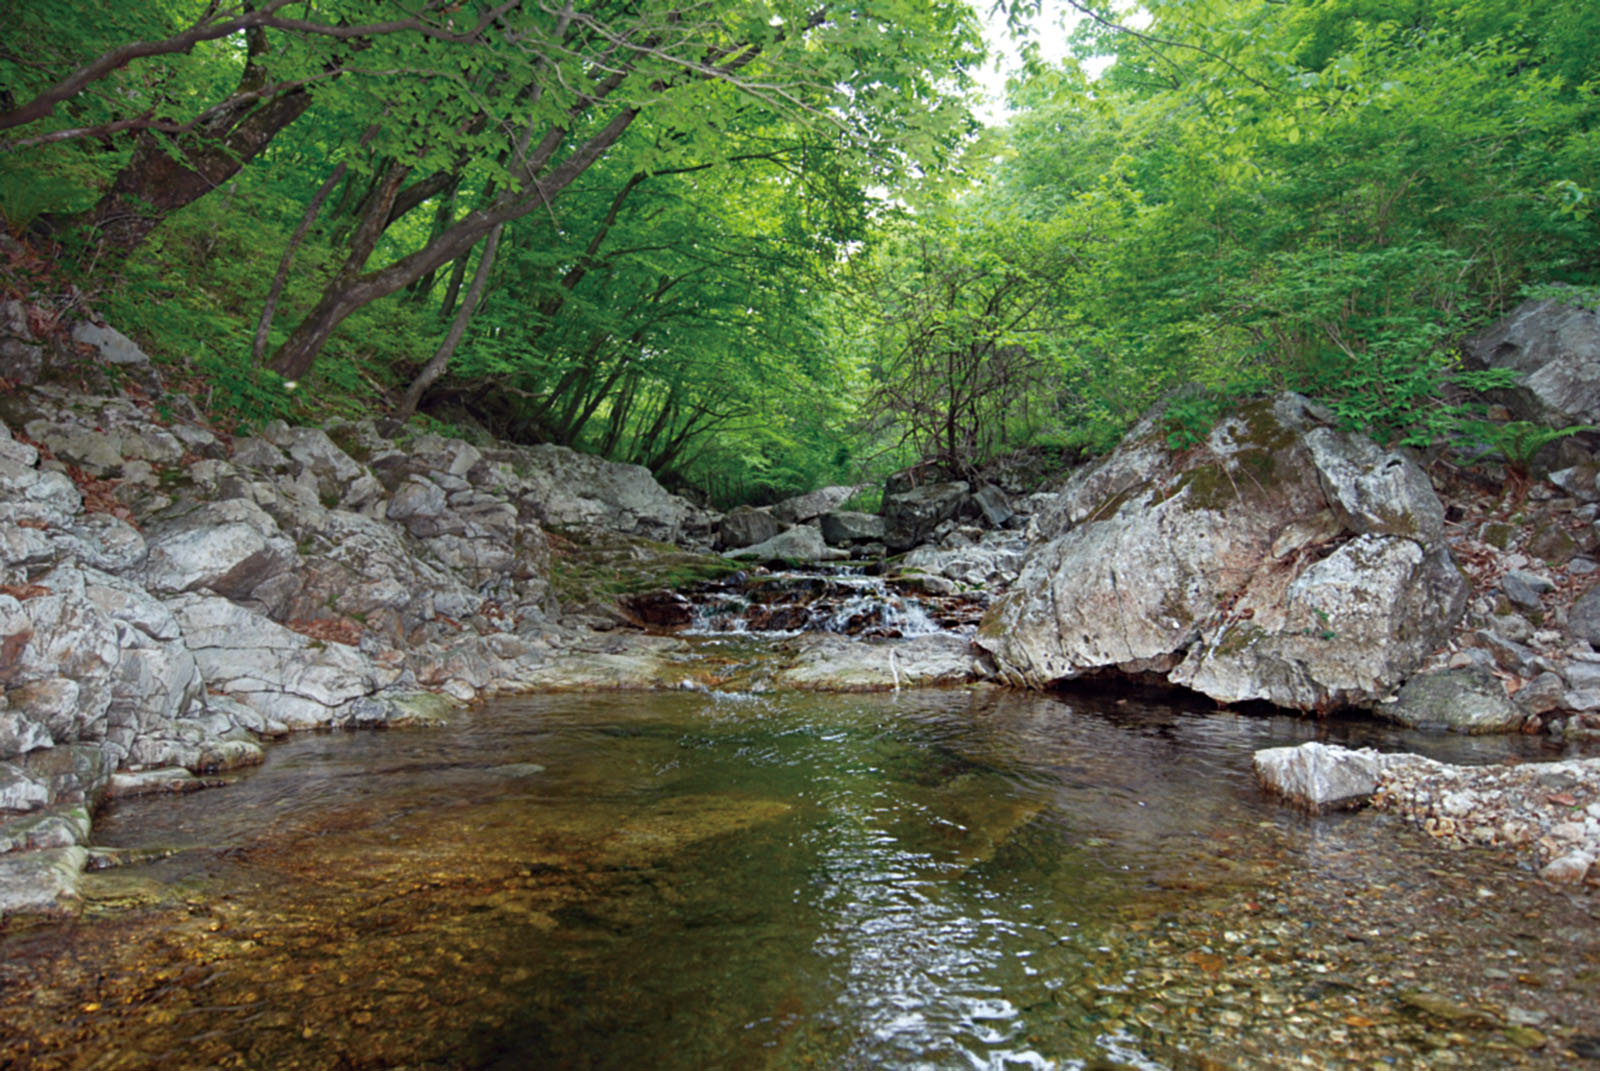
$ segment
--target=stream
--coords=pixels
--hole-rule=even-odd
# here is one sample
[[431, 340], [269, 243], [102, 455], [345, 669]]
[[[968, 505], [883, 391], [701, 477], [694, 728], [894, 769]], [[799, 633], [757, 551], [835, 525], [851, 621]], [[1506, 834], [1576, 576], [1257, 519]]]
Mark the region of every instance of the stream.
[[861, 696], [684, 692], [546, 696], [499, 702], [438, 729], [296, 736], [272, 748], [264, 765], [215, 790], [117, 801], [96, 819], [94, 842], [115, 865], [88, 875], [81, 919], [0, 933], [0, 1068], [1164, 1069], [1600, 1067], [1600, 936], [1593, 894], [1554, 892], [1500, 854], [1450, 851], [1396, 820], [1371, 813], [1308, 818], [1264, 799], [1249, 772], [1254, 749], [1314, 739], [1419, 751], [1456, 763], [1554, 757], [1545, 740], [1417, 736], [1359, 720], [1309, 720], [1189, 708], [1130, 695], [1062, 696], [954, 690]]

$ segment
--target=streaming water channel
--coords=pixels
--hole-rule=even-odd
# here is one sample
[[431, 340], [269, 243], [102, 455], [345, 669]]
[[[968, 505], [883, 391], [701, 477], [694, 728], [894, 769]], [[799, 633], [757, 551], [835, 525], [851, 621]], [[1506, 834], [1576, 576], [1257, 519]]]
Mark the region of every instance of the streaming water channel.
[[957, 690], [868, 696], [665, 694], [562, 695], [501, 702], [442, 729], [299, 736], [272, 747], [265, 765], [204, 793], [119, 801], [97, 819], [94, 839], [125, 863], [90, 875], [82, 919], [0, 934], [0, 1068], [626, 1068], [630, 1069], [973, 1068], [1600, 1067], [1600, 939], [1592, 893], [1556, 893], [1497, 854], [1448, 851], [1395, 821], [1372, 813], [1308, 819], [1263, 799], [1248, 770], [1254, 748], [1322, 736], [1476, 762], [1541, 756], [1537, 742], [1406, 736], [1359, 722], [1312, 722], [1117, 699]]

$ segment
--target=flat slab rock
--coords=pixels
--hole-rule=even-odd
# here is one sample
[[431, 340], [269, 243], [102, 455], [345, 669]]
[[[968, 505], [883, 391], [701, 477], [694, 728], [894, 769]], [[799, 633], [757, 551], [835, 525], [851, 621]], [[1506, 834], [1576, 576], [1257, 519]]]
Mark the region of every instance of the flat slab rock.
[[1298, 746], [1266, 749], [1255, 752], [1253, 767], [1262, 787], [1292, 804], [1315, 813], [1362, 806], [1370, 801], [1378, 788], [1381, 778], [1390, 766], [1413, 756], [1383, 754], [1369, 748], [1356, 750], [1312, 741]]

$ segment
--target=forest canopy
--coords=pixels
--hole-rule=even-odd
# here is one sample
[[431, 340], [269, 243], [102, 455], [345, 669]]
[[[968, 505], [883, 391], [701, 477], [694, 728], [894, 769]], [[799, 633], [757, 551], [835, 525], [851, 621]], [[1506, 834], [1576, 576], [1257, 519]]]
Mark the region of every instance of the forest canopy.
[[[985, 59], [978, 10], [957, 0], [569, 3], [343, 0], [105, 5], [39, 0], [0, 14], [0, 186], [6, 294], [93, 309], [205, 384], [212, 408], [238, 422], [382, 413], [527, 441], [558, 442], [651, 467], [665, 482], [721, 503], [767, 500], [830, 480], [860, 481], [915, 462], [968, 472], [1013, 449], [1103, 450], [1155, 399], [1168, 396], [1171, 434], [1196, 435], [1229, 397], [1277, 387], [1305, 390], [1380, 438], [1422, 443], [1459, 417], [1446, 385], [1463, 377], [1454, 346], [1475, 325], [1553, 284], [1594, 292], [1600, 277], [1595, 191], [1600, 185], [1600, 15], [1587, 0], [1203, 0], [1081, 7], [1067, 61], [1030, 60], [1010, 84], [1008, 118], [985, 127], [970, 74]], [[1020, 27], [1037, 6], [1020, 0], [1003, 8]]]

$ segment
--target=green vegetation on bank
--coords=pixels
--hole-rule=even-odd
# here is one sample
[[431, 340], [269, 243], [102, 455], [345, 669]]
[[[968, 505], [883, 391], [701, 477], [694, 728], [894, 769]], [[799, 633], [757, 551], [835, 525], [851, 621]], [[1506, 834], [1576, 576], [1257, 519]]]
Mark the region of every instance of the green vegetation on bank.
[[975, 12], [959, 0], [879, 0], [821, 7], [779, 1], [586, 5], [263, 0], [239, 7], [173, 0], [101, 9], [75, 0], [38, 0], [0, 16], [0, 210], [13, 240], [0, 255], [4, 291], [63, 311], [85, 303], [174, 366], [174, 381], [225, 420], [311, 420], [387, 413], [527, 441], [558, 442], [651, 467], [664, 482], [728, 506], [925, 462], [962, 472], [1016, 448], [1102, 451], [1155, 399], [1170, 395], [1167, 435], [1179, 446], [1200, 436], [1231, 397], [1284, 386], [1308, 392], [1383, 439], [1421, 443], [1477, 418], [1448, 388], [1486, 384], [1461, 368], [1456, 342], [1528, 293], [1593, 294], [1600, 281], [1600, 15], [1587, 0], [1167, 0], [1091, 11], [1065, 65], [1034, 63], [1012, 83], [1010, 122], [985, 130], [972, 117], [967, 73], [980, 57]]

